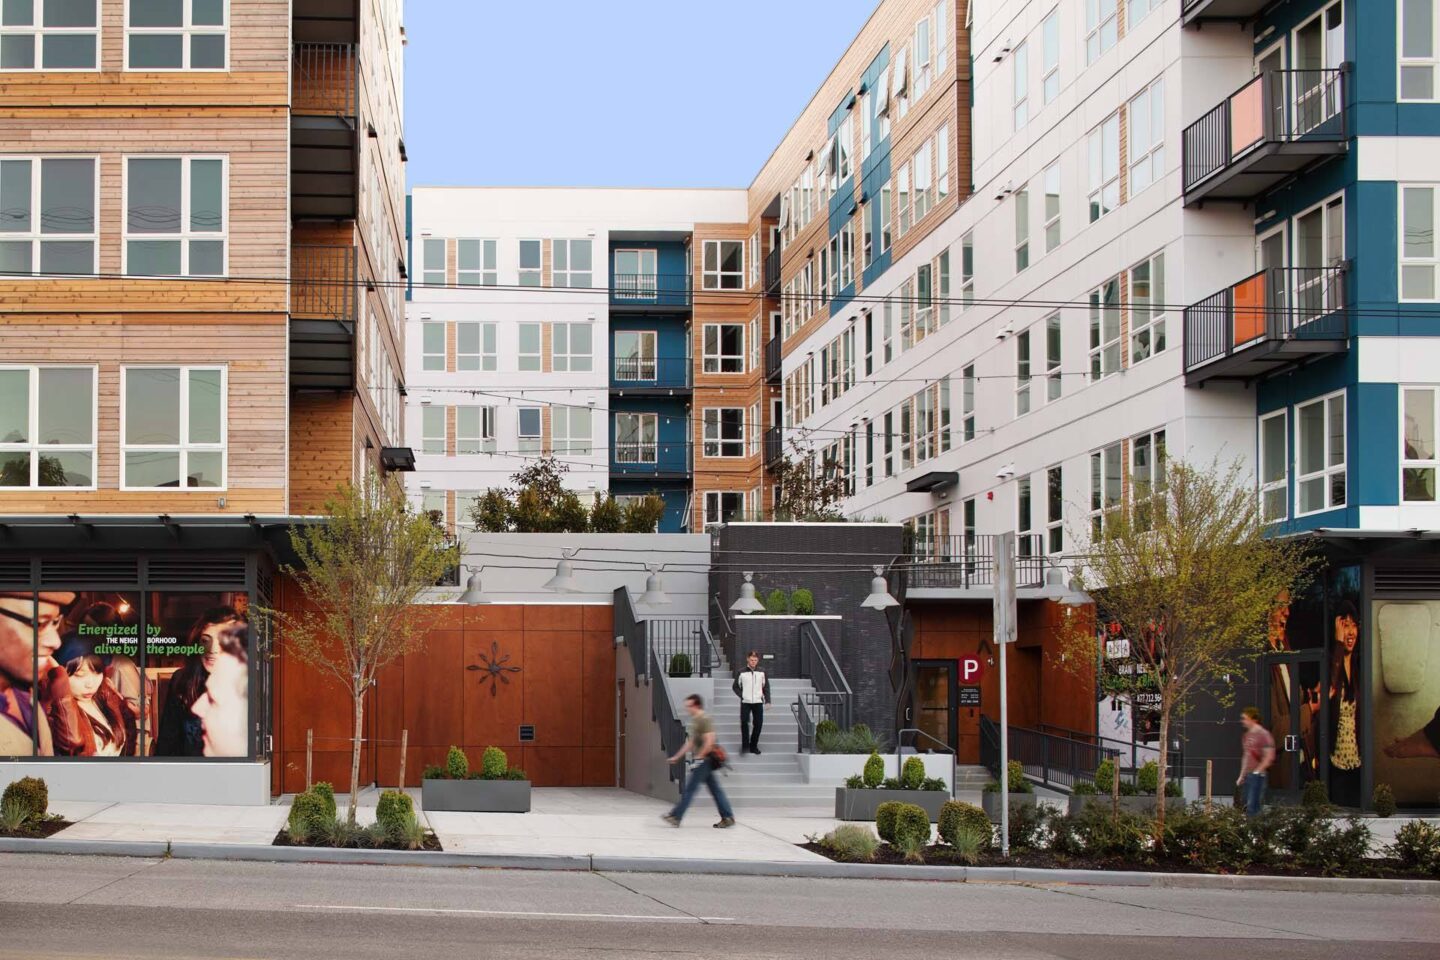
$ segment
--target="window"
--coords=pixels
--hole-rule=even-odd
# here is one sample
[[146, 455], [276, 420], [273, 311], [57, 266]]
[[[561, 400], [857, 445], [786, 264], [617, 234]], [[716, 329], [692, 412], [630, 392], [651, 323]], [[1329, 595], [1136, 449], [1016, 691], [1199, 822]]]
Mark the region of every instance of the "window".
[[553, 370], [559, 372], [589, 372], [593, 370], [593, 348], [592, 337], [593, 325], [589, 323], [553, 323], [552, 328], [552, 358]]
[[182, 488], [225, 488], [226, 398], [226, 373], [224, 367], [122, 367], [122, 489]]
[[593, 282], [592, 263], [592, 241], [588, 239], [554, 239], [552, 243], [552, 286], [557, 287], [590, 288]]
[[446, 406], [428, 405], [422, 408], [422, 437], [421, 452], [425, 454], [443, 455], [447, 454], [446, 423]]
[[744, 245], [742, 241], [734, 240], [705, 240], [703, 248], [702, 288], [706, 290], [733, 290], [744, 289]]
[[446, 287], [446, 249], [447, 243], [444, 238], [425, 238], [422, 242], [422, 255], [421, 280], [423, 285], [441, 288]]
[[1164, 145], [1164, 80], [1158, 79], [1129, 102], [1128, 116], [1130, 129], [1127, 146], [1130, 159], [1129, 194], [1134, 196], [1159, 179], [1164, 173], [1165, 154]]
[[653, 249], [618, 249], [613, 253], [612, 286], [615, 299], [639, 299], [654, 298], [657, 294], [657, 251]]
[[98, 66], [98, 35], [97, 0], [8, 0], [0, 11], [0, 70], [95, 70]]
[[1090, 324], [1090, 377], [1092, 381], [1111, 375], [1119, 370], [1121, 364], [1120, 341], [1120, 305], [1119, 301], [1120, 277], [1108, 281], [1100, 288], [1091, 292], [1089, 300]]
[[1063, 510], [1063, 474], [1062, 467], [1057, 465], [1048, 469], [1046, 473], [1046, 553], [1052, 556], [1061, 554], [1064, 550]]
[[961, 284], [960, 289], [962, 310], [974, 303], [974, 249], [973, 234], [968, 232], [962, 237], [961, 246]]
[[839, 288], [833, 292], [837, 295], [843, 290], [851, 286], [854, 281], [854, 255], [855, 225], [853, 219], [846, 222], [838, 235], [839, 247]]
[[928, 15], [916, 23], [914, 34], [914, 63], [913, 72], [914, 80], [911, 98], [917, 100], [927, 92], [932, 80], [931, 21]]
[[[456, 406], [456, 455], [470, 455], [495, 452], [495, 408], [491, 406]], [[444, 442], [442, 435], [442, 447]]]
[[638, 413], [620, 412], [615, 414], [615, 426], [616, 446], [614, 458], [616, 463], [653, 464], [657, 462], [658, 415], [653, 413]]
[[962, 373], [962, 413], [961, 424], [963, 441], [967, 442], [975, 439], [976, 433], [975, 425], [976, 379], [974, 364], [964, 366]]
[[[497, 370], [496, 323], [458, 322], [457, 327], [457, 355], [456, 368], [460, 371], [493, 371]], [[430, 361], [428, 355], [425, 363]], [[432, 369], [428, 365], [424, 369]]]
[[1440, 470], [1440, 456], [1437, 452], [1437, 405], [1440, 401], [1440, 389], [1432, 387], [1404, 387], [1402, 391], [1401, 502], [1437, 502], [1437, 474]]
[[893, 298], [886, 298], [883, 302], [882, 347], [882, 365], [889, 363], [895, 357], [894, 335]]
[[1401, 202], [1400, 297], [1402, 301], [1436, 301], [1439, 288], [1435, 273], [1440, 265], [1435, 233], [1437, 221], [1436, 204], [1437, 190], [1436, 186], [1419, 186], [1401, 185]]
[[1017, 481], [1016, 553], [1019, 558], [1034, 556], [1033, 533], [1034, 517], [1031, 476], [1021, 476]]
[[1062, 352], [1062, 331], [1060, 314], [1056, 313], [1045, 320], [1046, 340], [1046, 356], [1045, 361], [1046, 383], [1046, 402], [1057, 400], [1062, 394], [1061, 356]]
[[951, 315], [950, 292], [950, 250], [946, 248], [940, 252], [936, 259], [936, 272], [938, 276], [939, 306], [939, 326], [944, 326], [950, 321]]
[[[422, 327], [422, 371], [446, 371], [446, 324], [442, 322], [423, 322]], [[378, 335], [378, 329], [374, 332]]]
[[1028, 186], [1023, 185], [1014, 193], [1015, 237], [1015, 268], [1017, 273], [1027, 269], [1030, 263], [1029, 246], [1029, 202]]
[[714, 524], [741, 521], [745, 515], [745, 493], [740, 491], [706, 491], [705, 496], [705, 509], [704, 524]]
[[527, 322], [518, 324], [518, 362], [517, 369], [523, 372], [540, 371], [542, 367], [541, 354], [541, 323]]
[[1056, 98], [1060, 90], [1060, 80], [1058, 71], [1060, 44], [1059, 13], [1058, 8], [1048, 15], [1042, 25], [1042, 98], [1044, 104], [1048, 104]]
[[1440, 63], [1440, 44], [1437, 40], [1437, 26], [1436, 5], [1434, 0], [1400, 0], [1399, 99], [1403, 101], [1428, 101], [1436, 99], [1436, 70]]
[[1091, 454], [1091, 497], [1090, 512], [1092, 537], [1097, 539], [1102, 535], [1105, 516], [1120, 505], [1122, 492], [1123, 447], [1121, 443], [1115, 443]]
[[867, 202], [861, 201], [859, 205], [857, 217], [861, 224], [861, 269], [868, 269], [873, 262], [874, 250], [873, 240], [874, 234], [871, 208]]
[[592, 410], [588, 407], [556, 405], [552, 409], [552, 451], [557, 454], [589, 455], [592, 451]]
[[1297, 493], [1297, 517], [1346, 505], [1346, 426], [1345, 393], [1342, 391], [1296, 407]]
[[760, 269], [762, 260], [760, 231], [756, 230], [751, 236], [749, 243], [750, 250], [749, 261], [748, 283], [751, 287], [760, 285]]
[[126, 31], [126, 70], [227, 70], [227, 0], [128, 0]]
[[745, 372], [745, 329], [743, 324], [727, 324], [705, 324], [703, 328], [703, 372], [708, 373], [732, 373], [736, 374]]
[[949, 157], [948, 124], [941, 126], [937, 131], [935, 139], [936, 149], [936, 169], [937, 203], [946, 199], [949, 193]]
[[749, 363], [751, 369], [759, 369], [761, 362], [761, 352], [762, 340], [760, 330], [760, 318], [758, 316], [752, 318], [749, 324], [748, 335], [750, 348]]
[[896, 189], [898, 204], [898, 221], [896, 231], [896, 238], [901, 238], [909, 231], [911, 222], [910, 167], [908, 163], [901, 166], [896, 177]]
[[541, 286], [542, 274], [542, 264], [541, 241], [536, 239], [518, 241], [518, 286]]
[[[497, 241], [492, 239], [459, 239], [457, 243], [457, 285], [462, 286], [498, 286], [497, 255]], [[443, 258], [440, 265], [443, 272]]]
[[613, 333], [614, 379], [618, 381], [647, 381], [656, 379], [656, 331], [617, 331]]
[[1031, 377], [1031, 334], [1029, 330], [1024, 330], [1016, 338], [1016, 416], [1021, 416], [1029, 412], [1031, 408], [1030, 383]]
[[1087, 65], [1094, 62], [1104, 53], [1114, 46], [1118, 38], [1117, 0], [1086, 0], [1086, 59]]
[[1288, 483], [1289, 460], [1287, 411], [1282, 411], [1260, 418], [1259, 441], [1259, 470], [1262, 519], [1267, 523], [1286, 519], [1288, 512]]
[[1045, 169], [1042, 179], [1044, 194], [1043, 206], [1045, 251], [1049, 253], [1059, 246], [1061, 239], [1061, 202], [1060, 198], [1061, 180], [1059, 162], [1057, 161]]
[[879, 253], [883, 254], [889, 250], [892, 244], [892, 188], [888, 180], [881, 188], [878, 214], [880, 243]]
[[1144, 531], [1150, 529], [1154, 512], [1158, 509], [1163, 509], [1163, 502], [1158, 498], [1165, 488], [1165, 431], [1161, 430], [1134, 438], [1131, 443], [1131, 498], [1134, 503], [1134, 518], [1137, 529]]
[[705, 457], [736, 458], [745, 456], [745, 412], [743, 408], [708, 408], [703, 411], [703, 453]]
[[541, 409], [537, 407], [522, 407], [517, 410], [517, 452], [521, 454], [539, 454], [542, 450], [542, 422]]
[[927, 141], [913, 156], [914, 184], [913, 200], [914, 222], [918, 223], [929, 211], [931, 204], [931, 191], [933, 186], [931, 154], [931, 143]]
[[1089, 173], [1089, 220], [1093, 223], [1117, 207], [1120, 199], [1119, 183], [1120, 157], [1119, 119], [1116, 113], [1089, 134], [1088, 147]]
[[1165, 263], [1163, 251], [1131, 268], [1130, 275], [1130, 324], [1131, 328], [1130, 361], [1132, 365], [1165, 350], [1166, 336], [1164, 312], [1165, 306]]
[[0, 274], [92, 275], [97, 272], [98, 229], [96, 216], [98, 186], [97, 161], [91, 158], [0, 158]]
[[92, 367], [24, 367], [0, 366], [0, 488], [95, 487], [96, 368]]
[[847, 112], [836, 132], [835, 145], [836, 184], [842, 183], [850, 177], [852, 172], [851, 157], [853, 138], [853, 112]]
[[125, 274], [132, 276], [224, 276], [226, 267], [226, 159], [217, 157], [145, 157], [127, 157], [125, 169]]
[[1018, 131], [1025, 126], [1029, 119], [1028, 100], [1028, 82], [1029, 78], [1028, 57], [1028, 42], [1022, 42], [1013, 50], [1012, 57], [1013, 99], [1012, 103], [1014, 124], [1014, 129]]

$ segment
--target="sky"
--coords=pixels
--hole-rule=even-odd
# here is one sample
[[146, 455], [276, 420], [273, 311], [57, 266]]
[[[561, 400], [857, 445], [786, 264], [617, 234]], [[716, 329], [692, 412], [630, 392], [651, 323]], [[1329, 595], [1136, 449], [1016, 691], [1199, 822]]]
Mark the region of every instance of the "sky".
[[410, 185], [746, 187], [876, 6], [878, 0], [406, 0], [405, 131]]

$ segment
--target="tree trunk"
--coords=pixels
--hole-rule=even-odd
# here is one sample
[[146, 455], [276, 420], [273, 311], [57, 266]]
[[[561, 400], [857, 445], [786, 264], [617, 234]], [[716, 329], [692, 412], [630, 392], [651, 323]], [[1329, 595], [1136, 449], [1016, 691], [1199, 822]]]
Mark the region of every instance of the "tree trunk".
[[350, 793], [347, 816], [348, 821], [351, 825], [356, 824], [361, 753], [363, 740], [364, 688], [360, 688], [353, 695], [354, 719], [350, 781]]
[[1168, 781], [1168, 735], [1170, 720], [1171, 701], [1168, 695], [1162, 694], [1159, 728], [1159, 738], [1158, 775], [1156, 801], [1156, 812], [1154, 842], [1157, 849], [1163, 847], [1166, 805], [1166, 788]]

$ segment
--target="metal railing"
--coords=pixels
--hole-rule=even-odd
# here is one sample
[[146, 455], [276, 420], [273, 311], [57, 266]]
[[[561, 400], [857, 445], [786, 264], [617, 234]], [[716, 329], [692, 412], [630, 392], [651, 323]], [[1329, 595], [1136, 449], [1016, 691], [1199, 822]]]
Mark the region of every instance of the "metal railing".
[[765, 430], [763, 443], [764, 449], [764, 463], [773, 464], [783, 458], [783, 437], [781, 428], [773, 425]]
[[[667, 757], [675, 755], [685, 743], [687, 734], [684, 723], [676, 716], [676, 709], [670, 697], [668, 685], [662, 672], [662, 666], [655, 651], [651, 649], [648, 661], [651, 679], [650, 683], [651, 691], [652, 719], [658, 724], [662, 748]], [[682, 762], [669, 765], [669, 778], [677, 783], [683, 791], [687, 764]]]
[[[1070, 790], [1081, 781], [1093, 781], [1095, 770], [1104, 759], [1120, 762], [1121, 753], [1098, 744], [1011, 725], [1008, 731], [1008, 753], [1010, 761], [1021, 763], [1027, 776], [1047, 786]], [[981, 763], [998, 779], [1000, 770], [999, 727], [995, 721], [982, 715], [980, 719], [981, 736], [980, 745]]]
[[717, 641], [712, 635], [712, 641], [726, 662], [734, 665], [739, 663], [738, 638], [730, 617], [717, 595], [711, 594], [711, 622], [720, 635]]
[[358, 92], [358, 57], [355, 43], [314, 43], [295, 43], [293, 48], [292, 109], [296, 114], [336, 116], [353, 119], [357, 114]]
[[770, 338], [765, 345], [764, 369], [767, 382], [777, 381], [781, 378], [782, 360], [782, 339], [778, 336]]
[[644, 441], [642, 442], [617, 442], [615, 446], [614, 455], [615, 462], [633, 464], [655, 464], [658, 460], [658, 452], [659, 444], [655, 441]]
[[691, 385], [691, 363], [687, 358], [617, 357], [612, 360], [612, 382], [634, 383], [644, 386], [687, 388]]
[[1278, 267], [1265, 269], [1184, 309], [1184, 358], [1187, 371], [1264, 341], [1348, 338], [1348, 317], [1345, 310], [1348, 261], [1325, 267]]
[[768, 296], [773, 296], [779, 293], [781, 285], [781, 251], [777, 246], [765, 256], [763, 273], [764, 293]]
[[1187, 193], [1211, 176], [1236, 163], [1262, 144], [1292, 142], [1304, 139], [1343, 140], [1346, 136], [1345, 105], [1345, 71], [1340, 68], [1301, 70], [1267, 70], [1259, 74], [1183, 131], [1183, 187]]
[[649, 650], [644, 622], [638, 619], [627, 588], [622, 586], [615, 589], [613, 593], [613, 625], [616, 636], [621, 638], [629, 652], [638, 687], [642, 677], [646, 677], [650, 662]]
[[354, 246], [294, 245], [291, 249], [291, 314], [296, 317], [330, 319], [353, 323], [356, 311], [357, 254]]
[[[996, 536], [992, 535], [948, 535], [915, 538], [910, 551], [901, 559], [906, 566], [908, 588], [950, 588], [963, 589], [993, 586]], [[1037, 587], [1043, 584], [1047, 565], [1044, 555], [1044, 536], [1039, 534], [1025, 534], [1016, 536], [1016, 587]]]
[[687, 618], [654, 618], [643, 621], [649, 646], [668, 676], [680, 678], [711, 676], [713, 658], [712, 647], [705, 621], [701, 617]]
[[691, 305], [692, 293], [692, 278], [686, 274], [635, 273], [631, 274], [610, 274], [610, 296], [613, 301], [640, 306], [662, 306], [687, 307]]
[[847, 729], [852, 725], [853, 693], [823, 635], [814, 621], [805, 621], [798, 630], [799, 652], [799, 676], [811, 680], [816, 692], [801, 694], [794, 709], [798, 719], [811, 718], [808, 728], [805, 722], [797, 723], [799, 741], [798, 748], [801, 752], [814, 752], [814, 727], [820, 720], [829, 719], [843, 729]]

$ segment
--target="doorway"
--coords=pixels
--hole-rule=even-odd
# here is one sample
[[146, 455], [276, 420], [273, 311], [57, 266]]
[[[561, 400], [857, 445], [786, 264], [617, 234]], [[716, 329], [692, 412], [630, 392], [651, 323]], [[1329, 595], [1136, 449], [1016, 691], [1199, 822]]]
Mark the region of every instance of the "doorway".
[[1269, 777], [1269, 788], [1276, 798], [1295, 801], [1300, 799], [1306, 783], [1322, 778], [1324, 772], [1321, 758], [1326, 755], [1325, 745], [1328, 735], [1324, 714], [1327, 708], [1326, 698], [1321, 696], [1324, 675], [1322, 654], [1317, 651], [1271, 658], [1265, 662], [1265, 697], [1266, 723], [1275, 740], [1276, 758]]
[[915, 745], [918, 750], [937, 749], [940, 744], [958, 752], [958, 709], [957, 664], [955, 660], [916, 660], [915, 665], [914, 701], [915, 707], [911, 722], [924, 736], [918, 737]]

